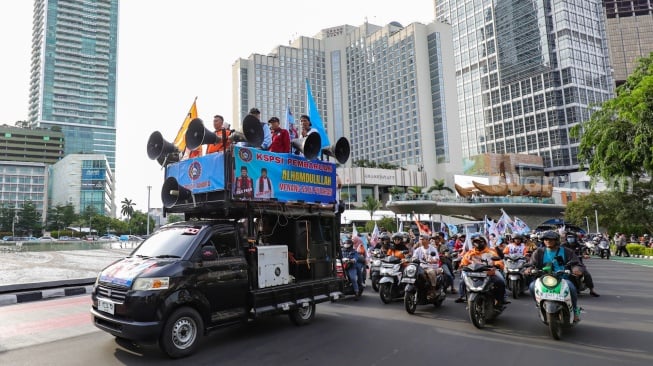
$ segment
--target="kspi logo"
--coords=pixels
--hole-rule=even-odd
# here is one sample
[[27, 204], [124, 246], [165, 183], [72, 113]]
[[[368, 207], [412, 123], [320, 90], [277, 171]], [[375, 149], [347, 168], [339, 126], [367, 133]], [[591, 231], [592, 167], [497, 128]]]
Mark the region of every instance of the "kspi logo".
[[195, 161], [190, 164], [188, 172], [188, 176], [189, 176], [191, 180], [196, 180], [201, 176], [202, 168], [201, 164], [197, 161]]

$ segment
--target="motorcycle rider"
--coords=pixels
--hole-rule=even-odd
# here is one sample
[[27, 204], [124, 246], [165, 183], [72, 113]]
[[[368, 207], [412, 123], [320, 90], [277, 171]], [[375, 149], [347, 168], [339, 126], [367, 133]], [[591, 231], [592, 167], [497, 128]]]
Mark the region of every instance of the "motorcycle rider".
[[444, 242], [444, 237], [443, 233], [438, 233], [440, 234], [435, 234], [432, 238], [433, 244], [438, 250], [440, 258], [441, 265], [446, 281], [445, 285], [445, 289], [451, 287], [451, 293], [456, 294], [457, 292], [454, 287], [453, 266], [450, 250], [449, 246]]
[[570, 249], [574, 251], [577, 256], [579, 260], [580, 266], [574, 266], [572, 269], [573, 274], [578, 278], [582, 280], [585, 285], [590, 291], [590, 295], [594, 297], [599, 297], [600, 295], [594, 291], [594, 286], [593, 279], [583, 262], [584, 257], [582, 254], [582, 248], [578, 240], [577, 235], [572, 232], [568, 232], [566, 235], [566, 242], [562, 246]]
[[424, 269], [429, 279], [431, 285], [430, 294], [434, 293], [437, 282], [437, 273], [442, 270], [439, 267], [439, 260], [438, 249], [434, 246], [430, 244], [430, 238], [428, 234], [422, 233], [420, 237], [419, 247], [414, 250], [412, 258], [418, 260], [426, 265]]
[[387, 256], [394, 256], [403, 260], [409, 252], [409, 251], [405, 244], [403, 243], [404, 239], [404, 233], [399, 232], [392, 235], [392, 243], [390, 247], [386, 253]]
[[[473, 263], [487, 263], [491, 262], [494, 266], [503, 271], [505, 267], [503, 261], [499, 260], [492, 260], [493, 257], [499, 257], [494, 249], [489, 248], [487, 241], [484, 237], [477, 233], [471, 235], [472, 249], [464, 253], [460, 265], [461, 268]], [[499, 271], [493, 270], [489, 274], [494, 285], [495, 306], [502, 306], [508, 303], [505, 299], [505, 281]], [[460, 281], [460, 297], [454, 301], [458, 303], [465, 302], [464, 293], [465, 295], [465, 290], [464, 281]]]
[[359, 263], [360, 261], [358, 252], [354, 248], [352, 239], [347, 238], [344, 242], [342, 246], [342, 257], [347, 258], [351, 260], [350, 265], [345, 269], [352, 284], [352, 285], [354, 291], [355, 299], [353, 300], [357, 301], [360, 297], [362, 292], [362, 275], [363, 274], [359, 275]]
[[527, 248], [523, 241], [524, 238], [522, 234], [517, 233], [513, 234], [511, 242], [505, 247], [503, 251], [504, 255], [510, 255], [517, 254], [525, 256], [527, 255]]
[[379, 237], [380, 240], [376, 244], [373, 249], [378, 249], [382, 251], [384, 253], [386, 253], [388, 249], [390, 249], [391, 242], [389, 234], [386, 232], [382, 232]]
[[[531, 271], [540, 270], [547, 265], [551, 265], [554, 272], [564, 270], [566, 266], [572, 265], [574, 266], [580, 264], [580, 261], [572, 249], [560, 246], [560, 237], [557, 232], [550, 230], [542, 233], [542, 239], [544, 243], [544, 247], [538, 248], [531, 257], [530, 265], [535, 268]], [[580, 321], [580, 309], [577, 305], [577, 292], [575, 284], [565, 276], [564, 279], [569, 287], [574, 311], [574, 322]], [[535, 280], [529, 286], [529, 290], [534, 301], [535, 301]]]

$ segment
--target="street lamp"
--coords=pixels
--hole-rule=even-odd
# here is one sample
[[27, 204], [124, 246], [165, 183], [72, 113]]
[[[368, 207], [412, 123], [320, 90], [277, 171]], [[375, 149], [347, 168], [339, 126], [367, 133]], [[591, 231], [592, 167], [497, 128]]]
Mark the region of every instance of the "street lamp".
[[598, 216], [598, 212], [595, 208], [595, 220], [596, 228], [596, 232], [599, 233], [599, 225]]
[[588, 218], [586, 215], [585, 217], [587, 229], [587, 234], [591, 233], [590, 232], [590, 230]]
[[147, 208], [147, 216], [146, 231], [146, 235], [149, 236], [149, 230], [150, 212], [150, 193], [152, 186], [147, 186], [148, 191]]

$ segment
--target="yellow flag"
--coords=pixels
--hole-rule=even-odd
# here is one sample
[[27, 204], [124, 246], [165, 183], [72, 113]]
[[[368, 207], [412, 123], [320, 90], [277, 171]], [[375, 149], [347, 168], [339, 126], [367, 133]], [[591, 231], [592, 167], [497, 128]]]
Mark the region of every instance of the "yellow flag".
[[187, 130], [190, 123], [193, 119], [198, 117], [197, 109], [196, 104], [196, 97], [193, 103], [182, 124], [174, 141], [174, 145], [176, 146], [179, 151], [183, 153], [186, 149], [186, 145], [185, 136]]

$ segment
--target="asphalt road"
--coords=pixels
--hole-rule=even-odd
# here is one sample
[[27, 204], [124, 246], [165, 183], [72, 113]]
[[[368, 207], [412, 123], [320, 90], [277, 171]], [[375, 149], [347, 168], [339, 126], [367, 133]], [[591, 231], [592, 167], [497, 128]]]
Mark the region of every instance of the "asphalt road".
[[619, 261], [591, 259], [587, 263], [594, 277], [601, 298], [593, 298], [586, 294], [580, 296], [579, 303], [584, 309], [581, 322], [563, 335], [563, 341], [552, 341], [546, 327], [538, 320], [533, 303], [528, 296], [514, 301], [494, 324], [483, 330], [475, 329], [468, 320], [464, 304], [455, 304], [451, 294], [439, 310], [429, 306], [419, 307], [415, 315], [406, 314], [402, 303], [382, 304], [377, 294], [368, 286], [361, 301], [344, 300], [337, 303], [318, 305], [315, 321], [306, 327], [294, 327], [285, 315], [220, 330], [204, 338], [197, 353], [184, 360], [169, 360], [153, 346], [137, 347], [118, 345], [113, 337], [92, 327], [89, 312], [89, 295], [0, 307], [0, 365], [129, 365], [152, 364], [235, 365], [422, 365], [426, 364], [547, 366], [556, 365], [653, 365], [653, 318], [650, 313], [653, 296], [653, 268]]

